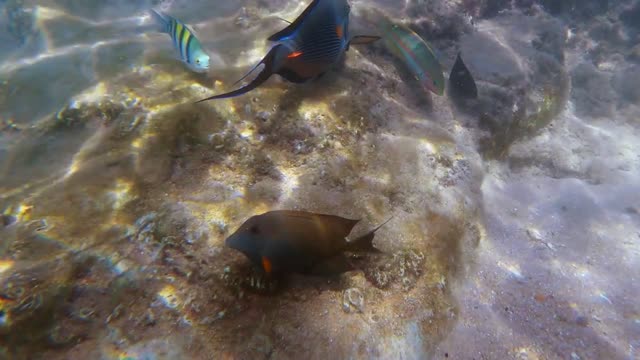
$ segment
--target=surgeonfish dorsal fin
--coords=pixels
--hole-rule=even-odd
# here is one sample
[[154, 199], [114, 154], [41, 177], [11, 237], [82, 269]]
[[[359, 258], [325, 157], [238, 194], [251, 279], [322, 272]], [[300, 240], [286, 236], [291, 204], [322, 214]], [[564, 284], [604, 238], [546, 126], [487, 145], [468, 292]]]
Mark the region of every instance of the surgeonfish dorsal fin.
[[279, 41], [286, 37], [291, 35], [297, 30], [304, 20], [309, 13], [319, 4], [320, 0], [314, 0], [298, 17], [295, 21], [291, 23], [285, 28], [272, 35], [267, 39], [270, 41]]

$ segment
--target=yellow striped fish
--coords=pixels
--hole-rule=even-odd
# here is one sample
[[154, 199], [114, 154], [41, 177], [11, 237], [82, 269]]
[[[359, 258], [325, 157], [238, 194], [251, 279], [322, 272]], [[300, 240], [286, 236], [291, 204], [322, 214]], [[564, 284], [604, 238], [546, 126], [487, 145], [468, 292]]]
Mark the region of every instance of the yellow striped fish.
[[209, 68], [210, 59], [209, 55], [205, 53], [200, 43], [189, 28], [182, 22], [166, 14], [152, 9], [151, 12], [157, 23], [161, 26], [160, 31], [167, 33], [171, 36], [174, 46], [179, 53], [181, 58], [193, 71], [200, 72], [206, 72]]

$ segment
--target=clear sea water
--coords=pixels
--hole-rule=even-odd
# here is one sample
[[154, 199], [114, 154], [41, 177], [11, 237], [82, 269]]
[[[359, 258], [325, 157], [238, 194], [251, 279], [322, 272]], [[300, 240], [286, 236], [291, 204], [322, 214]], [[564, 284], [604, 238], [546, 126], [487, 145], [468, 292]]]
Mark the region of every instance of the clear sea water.
[[[197, 100], [226, 91], [264, 56], [272, 45], [265, 39], [297, 18], [310, 0], [150, 1], [0, 0], [0, 359], [640, 359], [640, 103], [640, 1], [581, 1], [351, 0], [350, 35], [374, 34], [386, 37], [381, 18], [405, 26], [430, 44], [447, 79], [459, 53], [476, 83], [478, 98], [465, 100], [451, 94], [449, 81], [441, 97], [417, 84], [406, 60], [391, 53], [383, 41], [351, 47], [342, 60], [320, 79], [296, 85], [276, 76], [245, 96], [195, 104]], [[332, 278], [292, 275], [274, 286], [239, 253], [223, 243], [249, 217], [276, 209], [302, 210], [359, 219], [351, 238], [393, 217], [375, 234], [374, 243], [384, 254], [353, 256], [358, 269]], [[159, 33], [148, 12], [153, 6], [188, 24], [213, 60], [208, 73], [194, 73], [181, 62], [168, 34]]]

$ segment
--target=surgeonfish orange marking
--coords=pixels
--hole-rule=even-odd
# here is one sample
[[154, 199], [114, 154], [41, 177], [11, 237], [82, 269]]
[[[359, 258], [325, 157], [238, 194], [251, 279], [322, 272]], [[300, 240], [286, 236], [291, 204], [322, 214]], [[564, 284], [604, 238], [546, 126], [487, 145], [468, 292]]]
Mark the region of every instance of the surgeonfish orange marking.
[[337, 25], [336, 28], [336, 33], [338, 36], [338, 38], [342, 39], [343, 35], [343, 27], [341, 25]]
[[295, 58], [303, 54], [302, 53], [301, 51], [295, 51], [293, 52], [286, 57], [289, 58]]

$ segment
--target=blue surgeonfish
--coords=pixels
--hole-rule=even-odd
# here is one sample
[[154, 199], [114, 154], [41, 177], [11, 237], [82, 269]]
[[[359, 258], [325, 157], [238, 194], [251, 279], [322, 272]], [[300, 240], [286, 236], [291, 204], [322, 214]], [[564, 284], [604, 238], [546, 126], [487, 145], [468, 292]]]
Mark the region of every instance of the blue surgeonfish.
[[192, 31], [182, 22], [166, 14], [152, 9], [151, 13], [153, 17], [159, 25], [159, 31], [169, 34], [173, 42], [174, 47], [179, 53], [181, 60], [185, 62], [188, 67], [194, 71], [199, 72], [205, 72], [209, 70], [210, 57], [203, 49], [200, 42], [194, 35]]
[[346, 0], [314, 0], [298, 18], [282, 30], [270, 36], [267, 40], [276, 42], [265, 57], [246, 75], [237, 82], [243, 79], [261, 65], [265, 66], [255, 79], [245, 86], [237, 90], [203, 99], [197, 102], [209, 100], [233, 97], [246, 93], [264, 83], [271, 75], [276, 74], [293, 83], [302, 83], [321, 76], [333, 65], [337, 62], [342, 54], [349, 49], [350, 44], [369, 44], [381, 38], [377, 36], [349, 36], [349, 24], [350, 6]]

